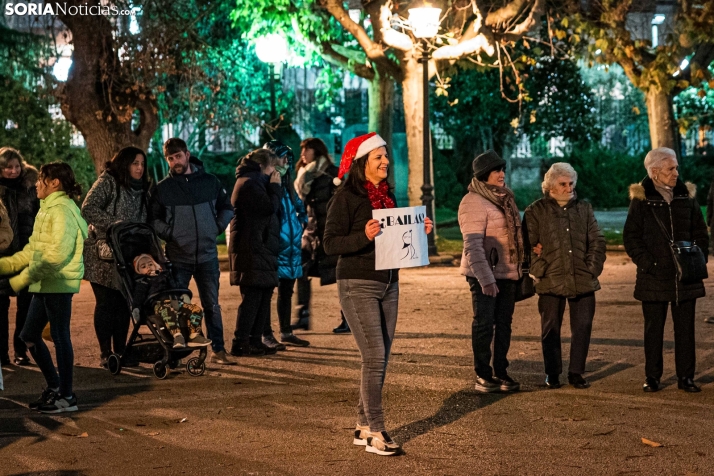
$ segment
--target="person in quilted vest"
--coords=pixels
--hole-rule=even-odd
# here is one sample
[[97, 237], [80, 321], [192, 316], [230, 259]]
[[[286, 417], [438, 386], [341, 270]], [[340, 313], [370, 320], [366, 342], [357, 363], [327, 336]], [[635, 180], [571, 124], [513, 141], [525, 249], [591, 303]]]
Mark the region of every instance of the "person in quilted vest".
[[561, 387], [559, 376], [562, 372], [561, 343], [560, 333], [566, 302], [570, 310], [571, 343], [568, 382], [576, 388], [585, 389], [591, 385], [583, 378], [595, 311], [595, 292], [601, 288], [597, 278], [602, 272], [605, 259], [605, 240], [596, 220], [591, 205], [578, 199], [575, 191], [577, 172], [568, 163], [554, 163], [545, 175], [542, 185], [543, 197], [526, 208], [524, 218], [524, 228], [533, 247], [531, 258], [530, 274], [536, 282], [536, 291], [539, 296], [538, 306], [541, 317], [541, 335], [547, 385], [550, 389]]
[[648, 175], [641, 183], [630, 186], [631, 201], [623, 233], [625, 250], [637, 267], [634, 298], [642, 302], [644, 319], [645, 381], [642, 389], [646, 392], [657, 392], [660, 388], [660, 380], [663, 374], [663, 351], [664, 329], [667, 313], [670, 307], [674, 329], [675, 359], [678, 388], [688, 392], [699, 392], [700, 388], [694, 383], [696, 361], [695, 344], [695, 322], [696, 300], [706, 295], [702, 279], [691, 282], [680, 282], [677, 263], [670, 241], [685, 241], [696, 244], [707, 258], [709, 247], [708, 230], [696, 198], [696, 187], [679, 179], [678, 164], [675, 152], [668, 148], [658, 148], [648, 152], [644, 164]]
[[[89, 224], [89, 236], [84, 246], [85, 280], [90, 282], [95, 298], [94, 327], [100, 349], [100, 366], [106, 367], [108, 358], [112, 351], [120, 355], [124, 353], [130, 322], [130, 314], [118, 283], [115, 278], [114, 265], [111, 260], [101, 259], [99, 255], [99, 246], [109, 247], [106, 243], [106, 231], [111, 224], [120, 221], [147, 222], [147, 195], [152, 184], [146, 165], [146, 155], [142, 150], [135, 147], [126, 147], [118, 152], [105, 166], [105, 170], [94, 183], [86, 196], [81, 209], [82, 215]], [[135, 365], [136, 359], [129, 360], [123, 359], [123, 366]]]
[[[507, 354], [510, 346], [512, 317], [514, 311], [517, 286], [522, 273], [522, 264], [525, 256], [520, 214], [516, 206], [514, 194], [505, 184], [506, 162], [493, 151], [489, 150], [475, 158], [472, 164], [474, 176], [466, 194], [460, 203], [458, 217], [464, 245], [460, 271], [466, 278], [471, 289], [473, 310], [472, 339], [476, 376], [475, 389], [480, 392], [515, 391], [520, 390], [520, 384], [512, 379], [507, 372], [508, 363]], [[493, 342], [493, 368], [491, 364], [492, 353], [491, 348]]]
[[[9, 257], [0, 258], [0, 275], [13, 277], [0, 279], [0, 294], [13, 295], [27, 287], [33, 295], [28, 315], [20, 336], [27, 346], [48, 384], [39, 399], [29, 404], [30, 408], [46, 413], [72, 412], [77, 410], [77, 399], [72, 389], [74, 358], [72, 343], [70, 339], [70, 323], [73, 295], [78, 293], [84, 272], [83, 255], [84, 242], [88, 235], [87, 225], [73, 199], [79, 198], [81, 189], [70, 166], [61, 162], [42, 165], [37, 183], [37, 195], [41, 202], [29, 242], [22, 250]], [[42, 333], [48, 321], [56, 353], [57, 369], [53, 363], [50, 353], [42, 338]]]

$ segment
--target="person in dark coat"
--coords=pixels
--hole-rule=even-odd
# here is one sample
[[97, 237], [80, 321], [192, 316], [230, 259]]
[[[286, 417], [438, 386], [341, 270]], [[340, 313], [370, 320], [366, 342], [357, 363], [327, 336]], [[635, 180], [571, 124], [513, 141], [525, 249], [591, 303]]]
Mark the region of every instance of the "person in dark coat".
[[238, 309], [236, 327], [230, 354], [236, 356], [263, 355], [276, 352], [276, 348], [269, 348], [261, 342], [266, 321], [270, 319], [271, 301], [274, 290], [279, 284], [278, 275], [278, 255], [280, 251], [280, 198], [282, 194], [281, 177], [275, 166], [278, 159], [273, 151], [266, 149], [257, 149], [244, 157], [236, 170], [236, 182], [231, 199], [236, 214], [231, 223], [229, 244], [230, 284], [240, 286], [242, 301]]
[[631, 202], [623, 234], [625, 250], [637, 267], [634, 298], [642, 302], [645, 325], [645, 367], [646, 379], [643, 389], [646, 393], [659, 390], [663, 369], [662, 350], [667, 309], [671, 307], [674, 330], [676, 371], [679, 388], [688, 392], [699, 392], [700, 388], [693, 381], [696, 363], [694, 322], [696, 299], [705, 296], [705, 289], [702, 281], [686, 284], [679, 281], [676, 260], [669, 241], [687, 241], [696, 243], [707, 257], [709, 245], [708, 231], [695, 196], [695, 185], [680, 181], [675, 151], [668, 148], [658, 148], [649, 152], [644, 160], [648, 175], [643, 181], [630, 187]]
[[[105, 367], [112, 351], [122, 356], [125, 350], [130, 322], [130, 313], [118, 282], [114, 275], [114, 262], [100, 259], [98, 245], [106, 246], [106, 233], [109, 226], [113, 223], [121, 221], [146, 222], [148, 215], [148, 194], [152, 183], [148, 174], [145, 152], [135, 147], [127, 147], [122, 149], [105, 165], [105, 169], [89, 190], [81, 207], [82, 215], [89, 225], [89, 236], [86, 241], [83, 252], [85, 270], [84, 279], [90, 282], [95, 297], [94, 326], [99, 346], [100, 356], [100, 366]], [[135, 358], [126, 358], [122, 361], [124, 366], [135, 365], [139, 362]]]
[[[374, 239], [381, 230], [380, 222], [373, 218], [373, 210], [396, 208], [397, 204], [387, 179], [390, 164], [385, 141], [374, 132], [352, 139], [346, 144], [337, 178], [347, 177], [330, 202], [324, 236], [324, 245], [326, 254], [339, 256], [336, 273], [341, 308], [349, 324], [361, 355], [361, 373], [360, 396], [357, 411], [358, 421], [355, 430], [353, 444], [366, 447], [367, 452], [385, 456], [400, 455], [402, 451], [401, 446], [392, 440], [386, 430], [382, 402], [382, 391], [397, 321], [399, 294], [399, 269], [375, 270], [376, 251]], [[427, 234], [431, 232], [432, 222], [426, 217], [424, 226]]]
[[[712, 180], [707, 197], [706, 202], [706, 223], [710, 230], [714, 230], [714, 180]], [[714, 324], [714, 316], [709, 316], [704, 319], [705, 323]], [[707, 147], [709, 148], [712, 146], [707, 144]]]
[[302, 236], [307, 220], [305, 208], [293, 187], [292, 174], [294, 159], [292, 149], [279, 141], [274, 140], [265, 144], [263, 148], [273, 151], [278, 157], [276, 168], [281, 177], [281, 192], [279, 216], [280, 220], [280, 251], [278, 257], [278, 276], [279, 280], [277, 304], [277, 310], [281, 337], [279, 342], [275, 339], [270, 320], [267, 320], [263, 335], [263, 344], [278, 350], [285, 350], [287, 344], [302, 347], [308, 346], [309, 342], [294, 335], [290, 322], [292, 307], [292, 298], [296, 280], [303, 276], [302, 257]]
[[[35, 218], [39, 210], [39, 201], [36, 190], [36, 184], [38, 177], [38, 170], [25, 162], [19, 151], [9, 147], [2, 147], [0, 151], [0, 197], [6, 208], [14, 236], [10, 245], [1, 255], [9, 256], [21, 250], [28, 242], [33, 230]], [[14, 358], [13, 362], [17, 365], [30, 365], [30, 360], [27, 351], [27, 347], [20, 337], [20, 333], [27, 317], [32, 296], [27, 290], [23, 290], [18, 293], [16, 300], [17, 307], [15, 321], [15, 329], [13, 337]], [[7, 366], [10, 362], [9, 355], [9, 318], [10, 296], [0, 296], [0, 363]]]
[[[318, 138], [309, 138], [301, 141], [301, 154], [295, 182], [295, 189], [305, 204], [308, 215], [308, 224], [303, 237], [303, 260], [305, 271], [298, 281], [298, 305], [296, 309], [296, 320], [292, 328], [309, 330], [310, 324], [311, 277], [319, 277], [321, 286], [328, 285], [336, 283], [335, 271], [337, 263], [336, 257], [327, 255], [324, 251], [323, 240], [327, 214], [327, 206], [334, 193], [337, 186], [335, 182], [339, 169], [334, 164], [323, 141]], [[342, 314], [341, 323], [333, 329], [334, 333], [349, 333], [350, 329]]]
[[578, 199], [575, 190], [578, 175], [568, 163], [554, 163], [545, 175], [542, 187], [545, 196], [526, 208], [524, 221], [530, 243], [535, 244], [531, 256], [530, 274], [536, 282], [535, 286], [539, 299], [538, 306], [541, 317], [541, 333], [547, 387], [560, 388], [559, 376], [562, 372], [561, 341], [561, 328], [566, 302], [570, 311], [571, 342], [568, 382], [576, 388], [585, 389], [591, 385], [583, 378], [588, 351], [595, 309], [595, 292], [601, 288], [597, 278], [603, 270], [606, 245], [604, 237], [595, 218], [591, 205]]

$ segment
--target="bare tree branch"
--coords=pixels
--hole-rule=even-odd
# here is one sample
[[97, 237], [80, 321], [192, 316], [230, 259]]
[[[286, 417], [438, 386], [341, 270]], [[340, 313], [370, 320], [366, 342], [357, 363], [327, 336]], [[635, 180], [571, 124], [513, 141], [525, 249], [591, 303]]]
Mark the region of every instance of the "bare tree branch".
[[495, 30], [506, 30], [508, 24], [520, 14], [523, 9], [527, 7], [531, 0], [515, 0], [499, 9], [489, 13], [486, 18], [485, 24]]
[[414, 44], [411, 38], [407, 35], [391, 28], [391, 18], [392, 14], [390, 4], [388, 3], [382, 5], [379, 12], [379, 28], [374, 28], [380, 31], [383, 41], [389, 46], [398, 50], [407, 52], [412, 50], [414, 48]]
[[327, 10], [358, 42], [360, 46], [365, 52], [368, 58], [376, 63], [378, 63], [393, 77], [398, 80], [402, 77], [402, 71], [396, 63], [387, 57], [381, 45], [377, 44], [370, 39], [366, 31], [358, 24], [352, 21], [340, 0], [323, 0], [323, 5]]
[[[508, 29], [503, 37], [506, 41], [514, 41], [520, 39], [521, 37], [537, 27], [541, 16], [545, 8], [545, 0], [535, 0], [532, 6], [529, 14], [525, 20], [511, 28]], [[486, 18], [486, 24], [488, 25], [491, 15]]]
[[358, 76], [368, 80], [374, 79], [375, 75], [375, 70], [365, 64], [358, 63], [337, 52], [330, 43], [324, 42], [319, 46], [318, 50], [324, 60], [334, 65], [345, 69]]

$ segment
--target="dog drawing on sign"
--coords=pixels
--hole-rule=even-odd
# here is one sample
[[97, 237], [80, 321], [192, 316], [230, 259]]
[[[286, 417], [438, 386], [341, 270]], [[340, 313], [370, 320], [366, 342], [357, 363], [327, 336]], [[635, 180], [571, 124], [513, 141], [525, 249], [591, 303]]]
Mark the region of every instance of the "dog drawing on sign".
[[406, 250], [405, 256], [400, 259], [417, 259], [418, 257], [416, 253], [416, 250], [412, 243], [412, 229], [404, 233], [402, 237], [403, 243], [403, 250]]

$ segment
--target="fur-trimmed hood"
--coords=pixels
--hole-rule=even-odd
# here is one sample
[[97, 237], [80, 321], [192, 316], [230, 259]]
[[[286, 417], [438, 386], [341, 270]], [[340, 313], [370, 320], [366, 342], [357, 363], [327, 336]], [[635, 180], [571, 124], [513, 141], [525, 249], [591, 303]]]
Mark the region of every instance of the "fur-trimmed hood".
[[23, 169], [22, 176], [23, 180], [22, 182], [24, 187], [28, 189], [34, 187], [39, 177], [39, 173], [38, 169], [28, 163], [23, 164]]
[[[629, 188], [629, 196], [630, 200], [661, 200], [662, 198], [655, 188], [654, 183], [651, 178], [647, 177], [640, 183], [631, 184]], [[697, 189], [696, 184], [689, 182], [682, 182], [679, 178], [673, 190], [673, 196], [676, 197], [683, 198], [681, 197], [695, 198]]]

